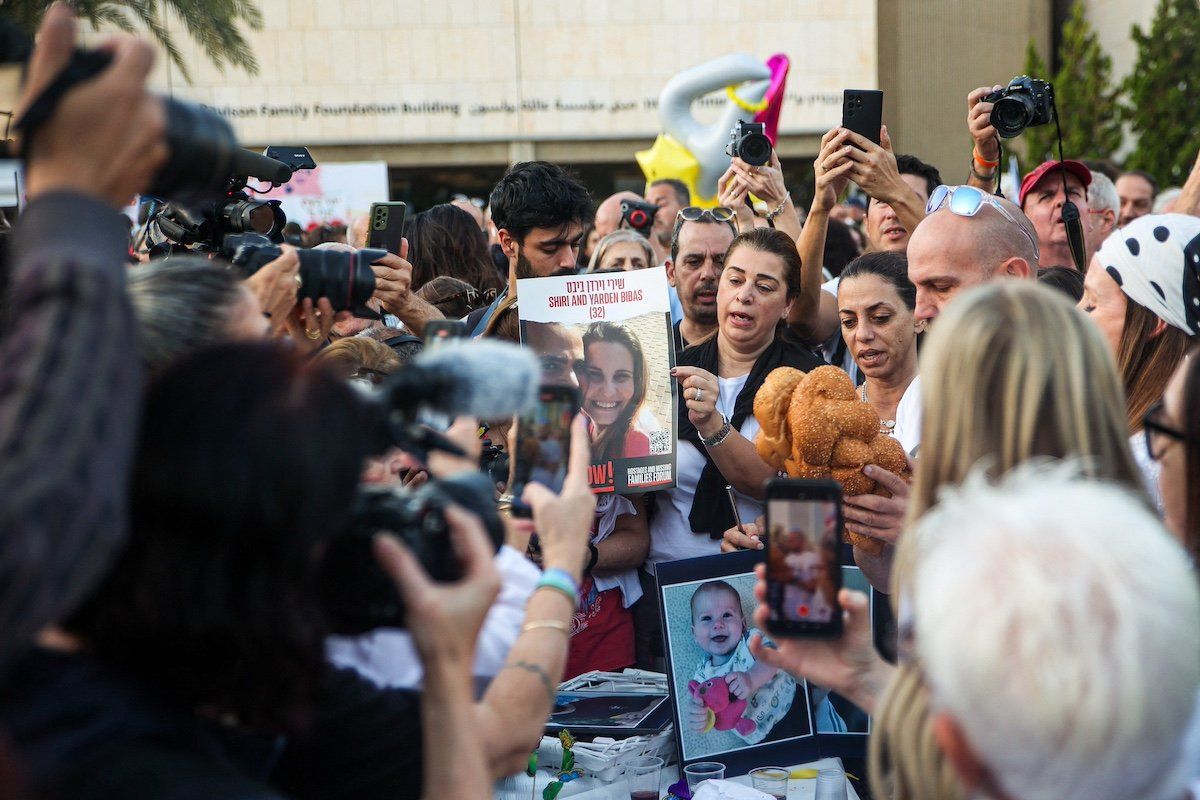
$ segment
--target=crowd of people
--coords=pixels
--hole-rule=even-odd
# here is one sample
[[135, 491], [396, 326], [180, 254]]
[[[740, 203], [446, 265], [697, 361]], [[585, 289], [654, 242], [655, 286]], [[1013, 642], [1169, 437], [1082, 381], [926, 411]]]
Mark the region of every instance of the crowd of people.
[[[302, 295], [301, 249], [354, 252], [366, 246], [366, 220], [290, 233], [282, 254], [248, 276], [206, 253], [147, 258], [120, 213], [169, 157], [164, 102], [145, 89], [154, 51], [134, 38], [116, 38], [100, 74], [65, 88], [53, 113], [21, 141], [28, 201], [3, 239], [0, 357], [0, 798], [484, 798], [497, 779], [527, 767], [564, 679], [592, 670], [665, 669], [655, 567], [663, 562], [765, 547], [765, 483], [778, 474], [756, 451], [755, 395], [775, 368], [841, 367], [908, 457], [912, 480], [870, 464], [863, 471], [885, 491], [845, 498], [846, 530], [881, 546], [852, 549], [855, 561], [898, 622], [885, 658], [872, 636], [868, 597], [846, 588], [837, 595], [846, 633], [835, 640], [760, 637], [768, 622], [766, 571], [760, 566], [753, 626], [740, 607], [712, 665], [734, 655], [758, 672], [713, 670], [744, 694], [805, 679], [842, 695], [872, 715], [869, 791], [878, 798], [1181, 800], [1200, 795], [1200, 166], [1177, 191], [1160, 191], [1153, 175], [1083, 160], [1047, 161], [1025, 175], [1013, 200], [998, 194], [999, 147], [986, 86], [967, 95], [970, 163], [943, 169], [895, 151], [886, 126], [878, 143], [838, 126], [821, 139], [807, 212], [795, 207], [778, 154], [757, 167], [733, 157], [714, 207], [700, 207], [677, 179], [598, 199], [565, 168], [541, 161], [512, 164], [486, 200], [460, 195], [409, 218], [402, 247], [373, 263], [372, 319]], [[529, 328], [542, 382], [581, 389], [565, 482], [556, 494], [534, 480], [515, 498], [495, 454], [513, 452], [512, 419], [447, 419], [434, 448], [399, 439], [376, 394], [421, 354], [430, 323], [459, 319], [466, 336], [520, 343], [519, 279], [661, 267], [670, 286], [675, 362], [677, 463], [673, 488], [640, 495], [592, 494], [587, 473], [592, 453], [646, 455], [650, 442], [632, 423], [655, 390], [641, 342], [618, 324]], [[16, 115], [54, 85], [76, 39], [71, 12], [56, 5], [45, 18]], [[428, 498], [435, 486], [452, 500], [437, 511], [446, 538], [424, 523], [393, 531], [359, 509], [366, 492]], [[345, 625], [338, 599], [379, 584], [389, 601], [358, 609], [389, 624]], [[736, 592], [717, 587], [692, 605], [693, 625], [708, 624]], [[1077, 264], [1062, 214], [1068, 201], [1080, 210], [1085, 259]], [[634, 229], [622, 208], [633, 200], [654, 206], [653, 224]], [[431, 564], [449, 564], [455, 579], [434, 581]]]

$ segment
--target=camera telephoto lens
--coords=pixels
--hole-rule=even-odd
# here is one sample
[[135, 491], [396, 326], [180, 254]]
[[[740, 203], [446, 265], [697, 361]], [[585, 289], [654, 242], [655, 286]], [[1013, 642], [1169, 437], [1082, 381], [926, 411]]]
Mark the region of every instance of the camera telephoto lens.
[[356, 311], [364, 308], [376, 289], [375, 276], [370, 264], [388, 255], [386, 251], [374, 249], [361, 249], [354, 253], [326, 250], [299, 250], [301, 285], [299, 296], [312, 298], [314, 303], [321, 297], [327, 297], [335, 311], [347, 310]]
[[991, 114], [991, 122], [1001, 136], [1005, 138], [1013, 138], [1027, 127], [1034, 114], [1033, 104], [1029, 98], [1023, 95], [1012, 95], [1002, 98], [996, 102]]
[[210, 200], [223, 192], [232, 170], [233, 155], [238, 146], [232, 128], [222, 117], [199, 106], [163, 97], [167, 120], [168, 159], [157, 173], [148, 194], [185, 203]]
[[219, 215], [225, 229], [234, 233], [256, 233], [271, 237], [281, 231], [286, 219], [277, 201], [241, 200], [228, 203], [219, 209]]
[[754, 133], [743, 137], [739, 143], [739, 157], [748, 164], [754, 166], [766, 165], [769, 161], [772, 148], [771, 142], [765, 135]]

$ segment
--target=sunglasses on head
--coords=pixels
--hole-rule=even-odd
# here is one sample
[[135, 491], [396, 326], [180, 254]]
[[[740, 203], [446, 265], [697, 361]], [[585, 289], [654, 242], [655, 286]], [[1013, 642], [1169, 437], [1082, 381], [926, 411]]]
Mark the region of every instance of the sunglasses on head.
[[925, 213], [930, 214], [945, 207], [958, 216], [975, 217], [985, 204], [995, 209], [1009, 222], [1016, 226], [1032, 245], [1035, 255], [1040, 256], [1040, 250], [1035, 239], [1024, 226], [1019, 223], [997, 198], [992, 195], [972, 186], [950, 186], [942, 184], [938, 186], [930, 196]]
[[720, 206], [709, 209], [695, 206], [688, 206], [679, 210], [677, 217], [686, 221], [698, 221], [707, 217], [719, 222], [729, 222], [734, 219], [735, 214], [734, 210], [724, 206]]
[[467, 202], [482, 210], [486, 204], [483, 199], [476, 197], [470, 197], [464, 194], [458, 193], [451, 196], [451, 202]]

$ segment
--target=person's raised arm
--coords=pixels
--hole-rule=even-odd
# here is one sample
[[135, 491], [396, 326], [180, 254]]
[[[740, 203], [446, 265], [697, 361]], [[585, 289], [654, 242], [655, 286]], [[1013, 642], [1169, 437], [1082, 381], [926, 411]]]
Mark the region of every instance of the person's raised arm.
[[919, 195], [901, 178], [886, 126], [882, 126], [879, 146], [855, 133], [851, 132], [847, 140], [855, 146], [848, 157], [855, 163], [848, 176], [874, 200], [888, 204], [895, 212], [900, 222], [909, 231], [913, 231], [925, 216], [925, 206]]
[[[144, 90], [155, 54], [150, 46], [122, 36], [105, 44], [113, 59], [102, 73], [73, 87], [62, 98], [52, 116], [24, 143], [26, 184], [30, 202], [14, 225], [6, 269], [8, 278], [0, 356], [0, 544], [0, 667], [18, 653], [40, 628], [70, 612], [102, 576], [125, 536], [127, 523], [127, 480], [136, 439], [141, 380], [135, 319], [125, 288], [128, 227], [118, 210], [147, 185], [166, 157], [164, 105]], [[75, 38], [75, 20], [63, 5], [48, 10], [29, 67], [17, 118], [69, 61]]]
[[1192, 169], [1182, 188], [1180, 193], [1175, 202], [1174, 213], [1178, 213], [1196, 216], [1200, 216], [1200, 152], [1198, 154]]
[[408, 239], [401, 239], [400, 255], [389, 254], [375, 262], [371, 267], [376, 276], [376, 291], [374, 296], [380, 301], [385, 311], [395, 315], [418, 337], [423, 336], [426, 322], [444, 319], [444, 315], [436, 308], [412, 291], [412, 265], [407, 261]]
[[[494, 778], [511, 774], [525, 767], [530, 752], [537, 747], [565, 668], [570, 623], [576, 608], [576, 597], [554, 579], [554, 587], [541, 582], [526, 606], [525, 624], [505, 663], [476, 708], [476, 734], [485, 744], [488, 761]], [[587, 544], [595, 508], [595, 498], [588, 483], [587, 470], [590, 457], [590, 440], [581, 415], [572, 426], [570, 467], [559, 496], [537, 483], [528, 484], [522, 497], [533, 509], [534, 524], [540, 541], [546, 576], [561, 576], [563, 572], [578, 586], [587, 558]]]
[[991, 193], [996, 190], [996, 172], [999, 168], [1000, 152], [1000, 143], [998, 133], [989, 120], [994, 104], [983, 100], [985, 96], [1005, 88], [1000, 85], [977, 87], [969, 93], [967, 99], [968, 110], [967, 125], [974, 144], [972, 154], [971, 165], [968, 173], [967, 184]]
[[431, 581], [409, 549], [392, 536], [380, 536], [375, 543], [376, 558], [398, 587], [407, 610], [406, 623], [422, 661], [424, 676], [421, 704], [424, 798], [490, 798], [492, 782], [486, 764], [485, 747], [475, 730], [472, 672], [476, 642], [485, 617], [500, 588], [500, 577], [493, 564], [489, 542], [477, 518], [453, 506], [445, 511], [452, 545], [461, 564], [463, 577], [453, 584], [438, 585]]
[[787, 234], [793, 241], [797, 241], [801, 232], [800, 220], [784, 181], [781, 163], [776, 152], [772, 150], [768, 165], [753, 167], [736, 157], [732, 160], [731, 168], [750, 192], [767, 203], [769, 219], [773, 222], [775, 228]]
[[831, 211], [848, 184], [848, 175], [856, 164], [848, 158], [851, 147], [845, 143], [850, 131], [836, 127], [826, 133], [822, 140], [822, 148], [814, 162], [815, 191], [808, 217], [797, 241], [797, 248], [801, 261], [800, 290], [790, 309], [787, 321], [793, 332], [805, 342], [819, 344], [829, 339], [837, 329], [836, 299], [821, 290], [823, 261], [827, 227]]

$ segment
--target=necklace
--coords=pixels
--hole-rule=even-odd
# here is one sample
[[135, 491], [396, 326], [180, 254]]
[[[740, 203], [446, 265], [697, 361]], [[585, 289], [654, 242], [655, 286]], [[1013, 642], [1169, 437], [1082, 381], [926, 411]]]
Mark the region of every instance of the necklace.
[[[896, 423], [895, 419], [887, 420], [881, 419], [880, 432], [889, 435], [894, 435], [894, 430]], [[868, 401], [865, 381], [860, 388], [860, 395], [861, 399], [864, 403], [868, 403]]]

